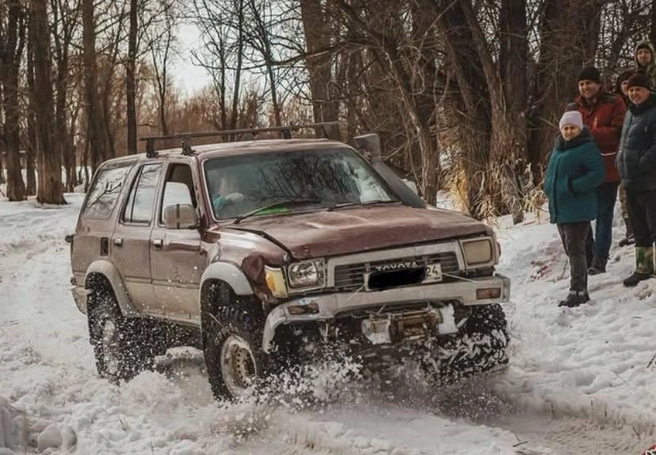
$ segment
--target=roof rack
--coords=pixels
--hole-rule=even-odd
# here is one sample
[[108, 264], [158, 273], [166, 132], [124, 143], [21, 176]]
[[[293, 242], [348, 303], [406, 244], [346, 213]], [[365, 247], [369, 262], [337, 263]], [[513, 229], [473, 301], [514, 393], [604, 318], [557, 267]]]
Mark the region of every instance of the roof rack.
[[240, 140], [243, 135], [251, 135], [255, 136], [259, 133], [268, 132], [282, 132], [283, 139], [291, 139], [292, 135], [292, 131], [296, 131], [303, 129], [313, 128], [318, 131], [320, 129], [323, 133], [323, 137], [329, 138], [332, 136], [331, 132], [340, 122], [327, 122], [310, 124], [281, 126], [258, 128], [227, 130], [208, 132], [184, 133], [165, 136], [153, 136], [141, 138], [140, 141], [146, 141], [146, 154], [148, 158], [156, 157], [155, 142], [158, 141], [174, 139], [181, 139], [182, 154], [187, 156], [195, 152], [191, 147], [190, 142], [191, 138], [217, 137], [224, 136], [236, 136], [236, 140]]

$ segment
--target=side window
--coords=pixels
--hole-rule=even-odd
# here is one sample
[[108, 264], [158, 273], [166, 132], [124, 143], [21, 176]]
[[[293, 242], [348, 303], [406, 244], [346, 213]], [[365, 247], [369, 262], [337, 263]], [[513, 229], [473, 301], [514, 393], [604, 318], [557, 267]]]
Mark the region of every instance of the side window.
[[197, 206], [194, 189], [192, 172], [190, 165], [179, 163], [174, 163], [169, 166], [167, 173], [160, 209], [160, 216], [159, 223], [163, 225], [163, 214], [166, 207], [178, 204], [189, 204], [196, 208]]
[[124, 184], [126, 177], [134, 163], [134, 161], [122, 162], [106, 164], [98, 170], [98, 174], [89, 192], [83, 212], [84, 217], [105, 219], [109, 217], [117, 203], [119, 195]]
[[130, 192], [126, 206], [121, 220], [125, 223], [144, 224], [150, 224], [153, 210], [158, 180], [161, 171], [162, 165], [158, 163], [144, 165], [141, 169]]

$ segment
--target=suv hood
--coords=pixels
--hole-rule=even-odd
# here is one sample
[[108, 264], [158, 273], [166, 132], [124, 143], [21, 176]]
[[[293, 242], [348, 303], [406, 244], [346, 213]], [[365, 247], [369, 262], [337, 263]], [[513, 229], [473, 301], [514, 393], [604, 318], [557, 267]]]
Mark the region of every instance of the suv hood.
[[276, 241], [290, 251], [296, 260], [318, 257], [336, 256], [356, 252], [417, 244], [460, 236], [489, 233], [490, 229], [486, 225], [460, 213], [441, 209], [422, 209], [392, 204], [367, 207], [349, 208], [272, 217], [252, 218], [242, 221], [241, 225], [228, 228], [258, 233]]

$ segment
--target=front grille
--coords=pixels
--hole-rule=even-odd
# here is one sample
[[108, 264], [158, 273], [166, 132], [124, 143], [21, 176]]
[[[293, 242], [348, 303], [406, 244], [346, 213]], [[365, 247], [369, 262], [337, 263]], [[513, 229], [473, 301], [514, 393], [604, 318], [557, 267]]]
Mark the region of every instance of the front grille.
[[440, 264], [443, 273], [450, 274], [456, 274], [459, 270], [457, 257], [455, 252], [443, 252], [420, 256], [406, 257], [380, 261], [376, 261], [342, 265], [336, 266], [334, 272], [334, 286], [339, 289], [346, 290], [356, 290], [364, 286], [364, 274], [370, 271], [372, 267], [377, 267], [389, 264], [414, 261], [423, 266], [433, 264]]

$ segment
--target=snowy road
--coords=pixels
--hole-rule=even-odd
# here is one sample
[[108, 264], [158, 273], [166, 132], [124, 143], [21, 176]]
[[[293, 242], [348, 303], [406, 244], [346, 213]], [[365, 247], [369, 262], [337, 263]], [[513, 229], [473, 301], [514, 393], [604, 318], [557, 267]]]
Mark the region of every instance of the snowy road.
[[[304, 384], [315, 388], [315, 394], [339, 394], [322, 407], [249, 404], [218, 407], [212, 400], [199, 357], [192, 351], [181, 351], [167, 369], [145, 373], [118, 388], [97, 377], [84, 316], [78, 312], [69, 293], [70, 265], [64, 235], [73, 231], [81, 195], [68, 195], [69, 207], [45, 209], [32, 203], [0, 203], [0, 395], [27, 416], [27, 451], [36, 453], [40, 434], [42, 445], [49, 441], [42, 433], [50, 424], [74, 430], [77, 436], [76, 453], [85, 454], [468, 454], [637, 454], [656, 441], [656, 370], [646, 367], [656, 350], [656, 283], [647, 283], [628, 294], [618, 284], [616, 275], [630, 271], [630, 252], [620, 251], [607, 276], [590, 280], [594, 303], [582, 309], [562, 311], [554, 307], [567, 285], [553, 227], [534, 224], [501, 231], [504, 259], [501, 270], [513, 279], [513, 301], [508, 307], [513, 339], [511, 366], [506, 373], [445, 390], [427, 390], [420, 381], [407, 378], [388, 384], [347, 385], [340, 380], [340, 367]], [[279, 401], [292, 402], [290, 390], [281, 390]], [[48, 448], [45, 453], [64, 453]]]

